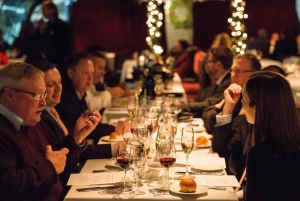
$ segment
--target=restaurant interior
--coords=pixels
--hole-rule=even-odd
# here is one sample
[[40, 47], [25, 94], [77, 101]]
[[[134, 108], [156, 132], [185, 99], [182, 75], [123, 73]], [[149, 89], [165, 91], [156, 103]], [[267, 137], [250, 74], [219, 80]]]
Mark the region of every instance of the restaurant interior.
[[[278, 66], [285, 71], [297, 106], [300, 106], [300, 39], [296, 38], [300, 36], [300, 0], [51, 0], [58, 8], [59, 18], [69, 24], [72, 52], [83, 52], [95, 44], [105, 48], [106, 73], [104, 91], [119, 86], [124, 81], [128, 84], [130, 96], [114, 98], [110, 95], [111, 105], [95, 109], [101, 112], [101, 124], [107, 124], [115, 129], [110, 134], [88, 143], [92, 147], [111, 145], [109, 152], [112, 157], [99, 159], [95, 156], [89, 158], [83, 163], [77, 162], [76, 167], [81, 173], [71, 174], [67, 184], [68, 190], [63, 197], [64, 201], [125, 199], [144, 200], [181, 200], [234, 201], [243, 200], [243, 192], [239, 191], [245, 181], [246, 171], [244, 166], [241, 179], [229, 174], [228, 161], [218, 155], [212, 148], [213, 133], [208, 131], [203, 119], [184, 106], [194, 101], [202, 86], [199, 82], [202, 74], [195, 72], [195, 57], [196, 53], [207, 52], [203, 66], [210, 62], [215, 64], [220, 61], [212, 61], [213, 53], [209, 53], [216, 35], [226, 32], [231, 38], [232, 46], [229, 50], [231, 62], [234, 55], [252, 53], [258, 58], [263, 68], [270, 64]], [[26, 54], [18, 54], [18, 40], [24, 35], [24, 21], [30, 22], [33, 26], [37, 26], [39, 20], [43, 18], [41, 5], [44, 0], [0, 0], [0, 29], [2, 35], [0, 39], [1, 51], [8, 56], [9, 63], [26, 61]], [[262, 30], [267, 41], [269, 41], [273, 33], [288, 34], [295, 44], [298, 51], [279, 58], [263, 55], [261, 49], [249, 48], [258, 37]], [[184, 77], [172, 66], [180, 56], [175, 51], [179, 41], [185, 41], [193, 51], [193, 77]], [[254, 69], [238, 70], [228, 67], [215, 83], [231, 73], [241, 75], [254, 72]], [[184, 178], [193, 178], [193, 188], [189, 190], [190, 186], [183, 183]], [[130, 161], [123, 160], [124, 153], [130, 155]], [[27, 94], [46, 96], [16, 89]], [[139, 80], [135, 80], [135, 73], [139, 73]], [[218, 107], [217, 102], [209, 106]], [[221, 82], [213, 86], [219, 88]], [[113, 146], [118, 143], [117, 151]], [[242, 93], [241, 86], [238, 93]], [[82, 100], [86, 97], [86, 90]], [[126, 124], [130, 124], [129, 130]], [[121, 124], [121, 130], [117, 130]]]

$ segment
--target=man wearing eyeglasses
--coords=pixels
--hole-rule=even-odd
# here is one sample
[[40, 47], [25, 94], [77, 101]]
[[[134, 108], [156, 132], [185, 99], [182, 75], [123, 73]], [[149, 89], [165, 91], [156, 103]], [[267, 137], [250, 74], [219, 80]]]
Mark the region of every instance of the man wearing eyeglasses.
[[233, 63], [230, 70], [231, 72], [231, 80], [232, 84], [224, 91], [224, 101], [220, 104], [221, 113], [217, 114], [217, 108], [207, 108], [202, 118], [207, 122], [208, 113], [215, 109], [215, 114], [216, 124], [213, 130], [214, 135], [212, 139], [212, 147], [221, 157], [225, 157], [227, 168], [226, 170], [228, 174], [234, 174], [239, 179], [242, 175], [245, 167], [246, 159], [246, 154], [251, 146], [250, 139], [252, 127], [246, 120], [241, 102], [242, 97], [241, 96], [242, 88], [248, 79], [252, 72], [257, 71], [261, 69], [261, 65], [256, 56], [248, 53], [235, 56]]
[[67, 153], [69, 157], [73, 150], [75, 145], [82, 143], [84, 139], [95, 127], [99, 121], [100, 115], [98, 112], [88, 117], [88, 111], [79, 118], [78, 123], [78, 127], [74, 129], [74, 133], [79, 132], [83, 133], [82, 138], [76, 140], [70, 148], [65, 148], [63, 143], [50, 145], [48, 129], [40, 122], [42, 112], [46, 105], [46, 96], [47, 96], [43, 72], [35, 67], [25, 63], [14, 63], [0, 68], [0, 151], [1, 155], [0, 160], [0, 184], [1, 200], [58, 200], [62, 199], [62, 186], [58, 176], [66, 169]]

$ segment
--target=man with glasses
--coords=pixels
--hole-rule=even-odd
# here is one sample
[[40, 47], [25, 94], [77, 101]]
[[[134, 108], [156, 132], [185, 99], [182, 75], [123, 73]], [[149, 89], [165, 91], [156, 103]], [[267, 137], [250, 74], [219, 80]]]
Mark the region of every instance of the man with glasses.
[[69, 148], [65, 148], [64, 143], [58, 143], [50, 146], [49, 135], [47, 128], [40, 122], [42, 112], [46, 105], [46, 96], [47, 96], [43, 72], [35, 67], [25, 63], [14, 63], [0, 68], [0, 151], [1, 155], [0, 160], [0, 184], [1, 200], [62, 200], [62, 191], [63, 189], [58, 175], [67, 169], [66, 159], [72, 156], [76, 143], [81, 144], [86, 136], [93, 130], [98, 123], [100, 118], [99, 113], [88, 116], [88, 110], [78, 121], [78, 127], [74, 129], [72, 135], [77, 132], [83, 132], [82, 138], [75, 141]]
[[[239, 179], [242, 175], [245, 167], [246, 159], [246, 154], [251, 146], [250, 141], [252, 127], [246, 120], [241, 102], [242, 96], [241, 97], [242, 88], [248, 79], [252, 72], [257, 71], [261, 69], [261, 65], [256, 56], [246, 53], [247, 54], [235, 56], [231, 70], [231, 80], [232, 84], [224, 91], [224, 100], [221, 112], [215, 116], [216, 124], [213, 131], [212, 146], [213, 150], [217, 152], [221, 157], [225, 157], [227, 168], [226, 170], [228, 174], [234, 174]], [[204, 114], [203, 118], [207, 120], [209, 109], [208, 107]], [[215, 114], [218, 112], [215, 109]], [[211, 118], [213, 118], [212, 114]]]
[[215, 104], [219, 102], [223, 97], [223, 93], [225, 89], [229, 86], [230, 82], [230, 76], [229, 69], [232, 65], [233, 55], [232, 51], [226, 47], [215, 47], [217, 48], [212, 48], [208, 50], [206, 58], [204, 62], [204, 70], [203, 75], [200, 79], [201, 90], [199, 91], [194, 100], [187, 104], [183, 105], [183, 109], [195, 113], [194, 117], [202, 117], [202, 111], [207, 107]]

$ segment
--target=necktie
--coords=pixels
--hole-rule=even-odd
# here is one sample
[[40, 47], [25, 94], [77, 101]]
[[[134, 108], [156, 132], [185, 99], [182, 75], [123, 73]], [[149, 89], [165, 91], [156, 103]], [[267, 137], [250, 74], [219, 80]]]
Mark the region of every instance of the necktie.
[[63, 123], [60, 118], [59, 115], [54, 107], [52, 107], [50, 111], [51, 113], [57, 121], [59, 125], [62, 129], [65, 135], [68, 135], [68, 131]]

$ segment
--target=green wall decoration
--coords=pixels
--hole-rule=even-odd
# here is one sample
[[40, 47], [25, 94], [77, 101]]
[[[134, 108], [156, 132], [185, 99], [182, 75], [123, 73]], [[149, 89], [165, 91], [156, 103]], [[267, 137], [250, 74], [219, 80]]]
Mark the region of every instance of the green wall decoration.
[[169, 10], [169, 15], [171, 23], [173, 24], [175, 28], [180, 29], [187, 29], [192, 28], [192, 21], [193, 17], [192, 12], [192, 1], [190, 0], [173, 0], [171, 4]]

